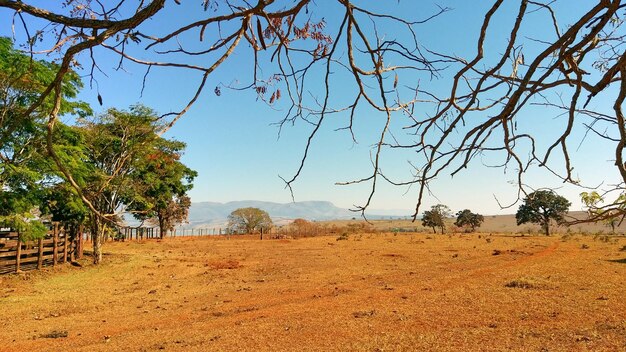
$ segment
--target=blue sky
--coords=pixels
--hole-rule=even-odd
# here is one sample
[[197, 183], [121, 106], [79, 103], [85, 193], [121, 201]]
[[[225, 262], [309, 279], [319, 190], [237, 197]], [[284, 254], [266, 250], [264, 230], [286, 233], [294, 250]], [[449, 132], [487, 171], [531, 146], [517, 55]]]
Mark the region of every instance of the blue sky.
[[[282, 118], [287, 107], [284, 101], [271, 107], [258, 100], [253, 92], [224, 89], [218, 98], [211, 88], [221, 84], [249, 84], [251, 75], [250, 48], [244, 43], [225, 64], [209, 77], [208, 87], [198, 101], [166, 136], [187, 142], [188, 146], [183, 161], [199, 173], [191, 194], [193, 202], [208, 201], [223, 202], [248, 199], [281, 202], [291, 202], [291, 195], [278, 175], [289, 179], [297, 170], [311, 126], [301, 120], [283, 129], [279, 139], [277, 127], [273, 124]], [[368, 109], [362, 109], [357, 116], [355, 131], [359, 144], [354, 144], [348, 131], [334, 131], [348, 122], [346, 114], [329, 117], [316, 137], [308, 160], [300, 177], [293, 185], [295, 201], [327, 200], [345, 209], [364, 203], [369, 193], [369, 185], [336, 186], [335, 182], [348, 181], [366, 176], [371, 172], [370, 154], [385, 116]], [[90, 86], [88, 80], [80, 98], [90, 103], [97, 110], [112, 107], [124, 108], [137, 103], [142, 103], [164, 113], [180, 109], [194, 92], [200, 79], [197, 73], [177, 69], [152, 70], [144, 94], [140, 94], [145, 67], [127, 64], [124, 71], [115, 71], [115, 57], [98, 51], [99, 63], [108, 76], [99, 75], [97, 85]], [[427, 47], [450, 54], [468, 56], [475, 53], [475, 39], [488, 2], [462, 1], [391, 1], [375, 3], [383, 11], [404, 14], [411, 20], [421, 19], [436, 11], [436, 4], [451, 7], [451, 11], [423, 26], [418, 26], [418, 39]], [[486, 214], [513, 213], [518, 208], [500, 209], [495, 197], [505, 205], [517, 199], [517, 187], [509, 182], [516, 178], [513, 172], [485, 167], [478, 158], [469, 168], [453, 178], [444, 173], [431, 186], [434, 195], [426, 197], [423, 210], [436, 203], [443, 203], [455, 210], [467, 208]], [[575, 172], [588, 185], [616, 183], [618, 178], [610, 159], [612, 155], [606, 144], [590, 139], [574, 154]], [[414, 209], [418, 188], [397, 187], [380, 183], [369, 213], [382, 210], [408, 215]], [[537, 108], [528, 110], [520, 119], [522, 126], [539, 136], [548, 137], [561, 128], [563, 119], [555, 118], [556, 113]], [[174, 12], [163, 11], [171, 17], [158, 17], [149, 21], [147, 28], [165, 31], [169, 23], [206, 15], [198, 9], [200, 1], [189, 1], [180, 7], [170, 1], [166, 4]], [[578, 195], [584, 189], [564, 184], [543, 170], [532, 170], [526, 179], [531, 187], [555, 187], [573, 203], [573, 210], [580, 210]], [[408, 162], [416, 157], [411, 151], [385, 151], [383, 167], [385, 171], [400, 179], [409, 178], [411, 170]], [[504, 14], [496, 15], [494, 29], [487, 44], [487, 54], [502, 52], [502, 42], [510, 28], [509, 19], [518, 2], [507, 2], [510, 6]], [[334, 103], [352, 99], [354, 89], [349, 83], [349, 77], [337, 72], [333, 77], [331, 89]], [[537, 14], [525, 30], [526, 35], [540, 37], [546, 33], [545, 15]], [[328, 31], [333, 34], [340, 13], [330, 6], [314, 13], [317, 18], [325, 17]], [[559, 14], [562, 26], [581, 9], [567, 1], [560, 1]], [[430, 80], [425, 78], [422, 83], [434, 90], [449, 90], [449, 79]], [[310, 86], [312, 96], [321, 97], [320, 77], [311, 77]], [[407, 39], [393, 27], [380, 27], [380, 34]], [[585, 131], [578, 127], [572, 138], [572, 145], [577, 145]], [[6, 12], [0, 12], [0, 23], [10, 23], [10, 18]], [[96, 99], [98, 91], [104, 99], [104, 106], [100, 109]], [[1, 26], [0, 34], [10, 35], [10, 26]], [[595, 99], [594, 103], [601, 107], [609, 97]], [[481, 160], [487, 164], [495, 164], [498, 157]], [[400, 76], [402, 82], [411, 81], [417, 77]], [[394, 125], [401, 126], [403, 121], [394, 119]], [[273, 73], [267, 68], [263, 73], [268, 75]], [[21, 35], [18, 27], [18, 42]]]

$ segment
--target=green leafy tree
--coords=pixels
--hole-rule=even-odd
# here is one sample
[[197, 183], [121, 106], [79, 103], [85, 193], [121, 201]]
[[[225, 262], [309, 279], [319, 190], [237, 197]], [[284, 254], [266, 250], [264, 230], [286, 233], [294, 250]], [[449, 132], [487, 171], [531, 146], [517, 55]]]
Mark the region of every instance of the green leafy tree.
[[595, 191], [590, 192], [584, 192], [580, 193], [581, 200], [587, 209], [588, 214], [588, 218], [596, 222], [600, 222], [611, 228], [613, 234], [615, 232], [615, 228], [620, 225], [623, 220], [626, 207], [626, 194], [622, 194], [618, 197], [617, 201], [603, 207], [604, 197]]
[[137, 204], [146, 202], [145, 197], [142, 176], [135, 171], [144, 165], [145, 161], [154, 150], [154, 146], [160, 138], [157, 134], [159, 127], [155, 122], [159, 120], [153, 110], [140, 105], [131, 107], [128, 111], [115, 109], [111, 109], [91, 120], [82, 119], [78, 122], [85, 139], [85, 159], [88, 172], [80, 177], [83, 195], [93, 206], [97, 212], [91, 211], [88, 220], [94, 248], [94, 263], [100, 263], [102, 259], [102, 245], [107, 235], [121, 220], [120, 214], [127, 209], [133, 209]]
[[250, 207], [246, 208], [240, 208], [233, 211], [228, 217], [228, 227], [233, 231], [240, 232], [242, 231], [249, 234], [259, 231], [261, 235], [272, 227], [272, 220], [267, 212], [258, 208]]
[[40, 207], [42, 213], [50, 215], [52, 221], [61, 223], [64, 228], [68, 231], [70, 238], [74, 239], [77, 237], [81, 225], [85, 223], [89, 213], [89, 210], [73, 188], [68, 183], [59, 183], [53, 187], [47, 188], [42, 197], [42, 203]]
[[[0, 36], [0, 221], [5, 226], [17, 229], [32, 238], [45, 234], [44, 228], [35, 215], [34, 210], [43, 206], [43, 198], [49, 188], [63, 182], [58, 169], [49, 159], [46, 146], [47, 114], [54, 104], [52, 97], [45, 98], [36, 110], [28, 111], [31, 105], [40, 99], [42, 93], [54, 79], [59, 65], [39, 60], [34, 60], [28, 55], [14, 49], [12, 40]], [[63, 79], [60, 94], [58, 114], [84, 116], [92, 111], [86, 103], [74, 100], [82, 84], [79, 75], [70, 71]], [[54, 148], [69, 168], [77, 161], [72, 152], [75, 143], [64, 124], [59, 123], [52, 136], [56, 141]]]
[[436, 233], [436, 228], [440, 228], [441, 234], [443, 234], [445, 229], [445, 219], [449, 217], [452, 211], [446, 205], [440, 204], [432, 206], [430, 210], [424, 212], [422, 218], [422, 225], [426, 227], [430, 227], [433, 229], [433, 233]]
[[554, 221], [558, 224], [565, 222], [564, 217], [568, 211], [571, 204], [567, 199], [550, 190], [540, 190], [529, 194], [524, 200], [524, 204], [520, 206], [516, 214], [517, 226], [528, 222], [540, 224], [546, 235], [550, 236], [550, 222]]
[[128, 210], [135, 212], [135, 217], [141, 220], [155, 218], [160, 230], [161, 237], [166, 236], [168, 231], [172, 231], [176, 225], [186, 220], [191, 201], [187, 193], [193, 186], [192, 181], [198, 173], [184, 165], [180, 160], [186, 143], [159, 138], [134, 172], [133, 177], [138, 180], [137, 186], [140, 190], [141, 194]]
[[186, 195], [178, 196], [168, 199], [164, 199], [162, 203], [157, 204], [154, 209], [155, 216], [149, 219], [160, 228], [160, 234], [161, 238], [167, 235], [167, 231], [171, 233], [176, 225], [184, 222], [187, 220], [191, 203], [191, 199]]
[[23, 213], [14, 213], [7, 215], [0, 215], [0, 227], [5, 227], [10, 228], [14, 231], [18, 232], [18, 239], [23, 242], [40, 238], [44, 236], [47, 232], [46, 226], [41, 222], [37, 220], [31, 212], [27, 212]]
[[456, 213], [457, 218], [455, 222], [455, 226], [462, 227], [466, 228], [466, 232], [470, 231], [474, 232], [476, 228], [480, 227], [484, 221], [484, 217], [483, 215], [471, 212], [468, 208], [463, 210]]

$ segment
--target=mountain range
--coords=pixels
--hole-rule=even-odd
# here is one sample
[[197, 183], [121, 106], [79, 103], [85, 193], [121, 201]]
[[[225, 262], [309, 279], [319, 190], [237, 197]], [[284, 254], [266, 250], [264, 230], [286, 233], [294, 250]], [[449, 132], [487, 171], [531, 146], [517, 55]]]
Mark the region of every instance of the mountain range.
[[[189, 210], [188, 224], [184, 227], [218, 227], [226, 224], [228, 215], [234, 210], [239, 208], [252, 207], [259, 208], [267, 212], [271, 217], [275, 223], [279, 224], [288, 220], [299, 218], [310, 220], [330, 220], [349, 219], [353, 217], [359, 217], [360, 214], [346, 209], [339, 208], [332, 203], [327, 201], [306, 201], [287, 203], [279, 203], [248, 200], [250, 201], [234, 201], [225, 203], [211, 202], [196, 202], [192, 204]], [[372, 215], [367, 217], [376, 218], [380, 218], [381, 216]]]

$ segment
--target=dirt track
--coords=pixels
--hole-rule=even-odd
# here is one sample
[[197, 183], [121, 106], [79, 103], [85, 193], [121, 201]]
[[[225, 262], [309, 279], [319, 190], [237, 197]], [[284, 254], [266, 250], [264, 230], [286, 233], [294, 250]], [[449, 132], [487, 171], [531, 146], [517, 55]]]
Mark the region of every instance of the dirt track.
[[283, 241], [260, 241], [256, 239], [172, 239], [161, 242], [108, 244], [105, 266], [66, 267], [45, 272], [0, 278], [0, 351], [41, 351], [265, 350], [361, 350], [370, 351], [411, 350], [442, 351], [626, 351], [626, 252], [619, 251], [626, 241], [603, 243], [581, 235], [565, 241], [555, 237], [439, 236], [409, 235], [355, 235], [345, 242], [329, 237]]

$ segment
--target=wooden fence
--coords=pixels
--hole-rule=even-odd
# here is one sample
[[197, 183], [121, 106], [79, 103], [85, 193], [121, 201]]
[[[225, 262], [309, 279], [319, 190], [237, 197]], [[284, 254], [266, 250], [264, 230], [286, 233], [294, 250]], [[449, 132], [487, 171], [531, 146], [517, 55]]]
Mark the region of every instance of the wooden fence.
[[[77, 238], [70, 240], [67, 235], [66, 231], [55, 223], [52, 230], [43, 238], [36, 240], [23, 242], [18, 240], [18, 232], [0, 232], [0, 275], [9, 273], [29, 270], [40, 269], [45, 266], [55, 266], [61, 263], [66, 263], [82, 257], [85, 242], [91, 241], [91, 237], [80, 228]], [[160, 237], [159, 228], [137, 228], [123, 227], [117, 229], [117, 235], [112, 237], [119, 240], [132, 240], [155, 239]], [[199, 236], [232, 235], [236, 234], [228, 229], [216, 228], [207, 228], [203, 229], [177, 229], [168, 235], [172, 237], [187, 236]]]
[[56, 224], [53, 229], [43, 238], [36, 240], [23, 242], [18, 240], [18, 233], [14, 232], [0, 232], [0, 274], [4, 274], [12, 272], [18, 272], [27, 270], [40, 269], [45, 266], [52, 266], [82, 257], [83, 247], [83, 236], [79, 236], [75, 241], [70, 241], [66, 232]]
[[[160, 232], [158, 227], [121, 227], [117, 229], [116, 233], [113, 237], [119, 240], [131, 240], [156, 239], [160, 238]], [[178, 228], [168, 233], [167, 237], [198, 236], [228, 235], [243, 234], [243, 232], [234, 232], [226, 228]]]
[[119, 240], [130, 240], [134, 239], [139, 240], [147, 239], [160, 238], [159, 228], [153, 227], [121, 227], [117, 229], [117, 235], [114, 237]]

